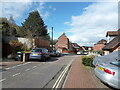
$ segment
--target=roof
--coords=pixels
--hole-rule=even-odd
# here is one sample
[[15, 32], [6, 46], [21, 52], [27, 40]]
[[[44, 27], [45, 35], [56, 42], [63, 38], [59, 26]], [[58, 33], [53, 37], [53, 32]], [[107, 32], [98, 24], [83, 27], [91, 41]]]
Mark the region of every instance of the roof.
[[109, 50], [109, 51], [116, 48], [116, 47], [120, 46], [120, 34], [117, 36], [112, 40], [104, 47], [101, 49], [105, 50]]
[[75, 48], [80, 48], [80, 46], [76, 43], [72, 43], [72, 46]]
[[108, 31], [106, 35], [106, 37], [109, 36], [117, 36], [118, 35], [118, 31]]
[[88, 48], [94, 49], [93, 48], [92, 46], [83, 46], [81, 47], [85, 50], [88, 50]]
[[59, 39], [59, 38], [64, 36], [65, 37], [69, 40], [65, 34], [64, 32], [58, 39]]
[[104, 39], [101, 39], [101, 40], [96, 43], [98, 44], [106, 44], [108, 42]]

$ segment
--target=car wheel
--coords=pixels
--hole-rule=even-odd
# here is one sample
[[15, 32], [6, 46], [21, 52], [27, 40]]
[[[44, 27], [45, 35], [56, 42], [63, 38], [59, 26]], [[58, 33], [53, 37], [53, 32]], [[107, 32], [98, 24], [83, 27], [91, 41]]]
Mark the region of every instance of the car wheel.
[[44, 56], [42, 59], [43, 62], [46, 62], [46, 58]]

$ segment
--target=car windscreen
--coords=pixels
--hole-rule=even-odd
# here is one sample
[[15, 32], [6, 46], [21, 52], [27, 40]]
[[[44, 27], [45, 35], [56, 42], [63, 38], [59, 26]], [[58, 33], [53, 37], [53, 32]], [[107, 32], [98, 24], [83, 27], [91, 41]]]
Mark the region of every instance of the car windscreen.
[[56, 51], [54, 50], [51, 52], [56, 53]]
[[112, 62], [109, 64], [115, 65], [120, 67], [120, 62]]
[[32, 52], [42, 52], [42, 50], [40, 49], [33, 49]]

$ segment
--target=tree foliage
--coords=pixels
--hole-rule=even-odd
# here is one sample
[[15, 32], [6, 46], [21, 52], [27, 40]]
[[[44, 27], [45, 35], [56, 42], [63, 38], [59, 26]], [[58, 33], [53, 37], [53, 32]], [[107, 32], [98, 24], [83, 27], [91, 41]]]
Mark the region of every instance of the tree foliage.
[[13, 52], [13, 54], [16, 54], [17, 52], [22, 50], [23, 44], [20, 42], [16, 40], [11, 40], [9, 43], [12, 48]]
[[34, 11], [30, 13], [29, 14], [29, 15], [27, 19], [25, 19], [25, 20], [22, 24], [22, 26], [20, 26], [16, 25], [15, 21], [12, 16], [8, 19], [10, 20], [7, 20], [7, 18], [0, 18], [1, 24], [0, 24], [2, 29], [1, 30], [3, 36], [8, 36], [23, 37], [31, 38], [36, 37], [41, 37], [41, 38], [46, 40], [50, 40], [50, 37], [47, 30], [47, 27], [44, 23], [44, 22], [40, 16], [39, 12], [38, 11]]
[[[11, 16], [9, 21], [8, 19], [7, 21], [7, 18], [0, 18], [2, 30], [2, 34], [6, 36], [16, 36], [17, 34], [17, 30], [16, 29], [17, 25], [15, 23], [13, 18]], [[13, 22], [14, 22], [14, 23], [13, 24]]]
[[25, 33], [25, 36], [32, 37], [40, 37], [38, 36], [43, 37], [47, 37], [47, 40], [48, 39], [47, 35], [48, 37], [48, 32], [47, 34], [48, 30], [47, 32], [47, 27], [44, 23], [41, 17], [40, 16], [39, 12], [38, 11], [34, 11], [30, 13], [29, 14], [29, 15], [27, 19], [24, 20], [26, 21], [22, 23], [22, 28]]
[[58, 40], [56, 39], [53, 40], [53, 42], [51, 38], [50, 40], [50, 44], [56, 45], [54, 44], [56, 44]]

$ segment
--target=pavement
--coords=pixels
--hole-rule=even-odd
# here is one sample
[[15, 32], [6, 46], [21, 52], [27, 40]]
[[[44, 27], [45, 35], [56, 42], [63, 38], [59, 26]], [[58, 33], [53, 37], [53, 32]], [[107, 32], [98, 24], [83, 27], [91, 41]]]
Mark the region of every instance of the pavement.
[[5, 68], [13, 66], [19, 64], [24, 63], [20, 61], [14, 61], [10, 62], [12, 61], [8, 61], [6, 62], [0, 62], [0, 68]]
[[94, 69], [87, 69], [82, 63], [81, 57], [77, 57], [75, 61], [73, 63], [69, 72], [65, 83], [64, 88], [109, 88], [107, 87], [100, 82], [95, 76], [93, 70]]

